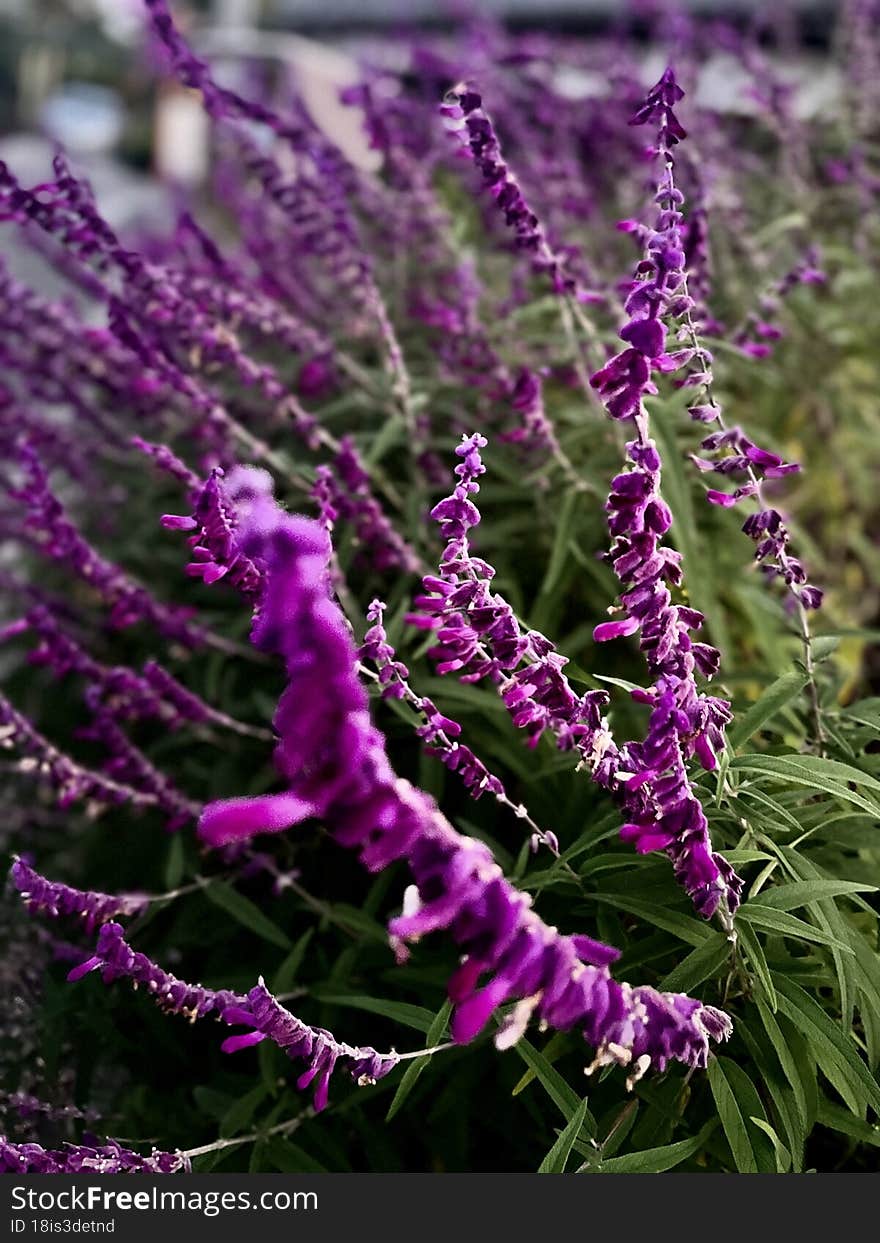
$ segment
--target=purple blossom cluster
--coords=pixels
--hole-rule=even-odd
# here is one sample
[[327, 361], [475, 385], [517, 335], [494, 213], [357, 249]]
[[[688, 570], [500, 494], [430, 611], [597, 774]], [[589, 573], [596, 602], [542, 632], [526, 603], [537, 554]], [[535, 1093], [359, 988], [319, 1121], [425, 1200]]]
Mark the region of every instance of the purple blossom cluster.
[[369, 476], [359, 459], [352, 439], [344, 436], [331, 464], [317, 467], [317, 478], [314, 493], [324, 520], [331, 527], [340, 518], [351, 526], [360, 562], [373, 567], [382, 574], [395, 569], [407, 573], [417, 573], [420, 563], [417, 554], [391, 523], [371, 489]]
[[607, 508], [613, 542], [609, 557], [624, 590], [619, 599], [624, 617], [598, 625], [593, 635], [599, 642], [635, 633], [655, 681], [649, 690], [632, 693], [652, 709], [644, 742], [628, 744], [616, 775], [628, 817], [620, 832], [623, 839], [634, 843], [639, 853], [663, 849], [671, 858], [676, 875], [702, 915], [709, 916], [723, 903], [729, 918], [738, 907], [742, 883], [725, 859], [712, 849], [706, 817], [688, 776], [686, 761], [694, 755], [705, 768], [715, 768], [731, 713], [727, 701], [699, 692], [696, 673], [710, 678], [718, 670], [718, 650], [691, 637], [703, 624], [703, 615], [689, 606], [673, 603], [669, 588], [681, 585], [680, 555], [660, 542], [672, 523], [671, 513], [660, 495], [660, 458], [653, 440], [640, 439], [627, 445], [629, 469], [614, 478]]
[[466, 788], [477, 798], [486, 791], [507, 801], [503, 785], [497, 777], [493, 776], [468, 746], [457, 741], [462, 732], [460, 724], [441, 713], [428, 697], [418, 696], [408, 684], [409, 670], [396, 656], [395, 650], [388, 641], [383, 622], [384, 604], [374, 599], [367, 613], [367, 619], [372, 623], [358, 652], [359, 660], [370, 660], [376, 665], [383, 697], [407, 700], [424, 719], [415, 732], [423, 741], [426, 753], [437, 757], [449, 770], [457, 772]]
[[78, 802], [83, 802], [93, 815], [103, 809], [125, 803], [140, 809], [157, 805], [155, 794], [117, 781], [105, 774], [85, 767], [56, 747], [38, 731], [31, 721], [0, 692], [0, 748], [20, 753], [15, 767], [18, 772], [45, 782], [53, 788], [61, 811]]
[[85, 930], [91, 934], [95, 927], [121, 915], [132, 917], [142, 913], [150, 901], [145, 895], [135, 894], [109, 895], [90, 891], [84, 892], [70, 887], [60, 882], [53, 882], [40, 875], [23, 858], [15, 858], [10, 874], [12, 882], [29, 910], [55, 918], [63, 916], [75, 916], [83, 921]]
[[[650, 689], [635, 696], [652, 708], [644, 741], [628, 745], [616, 779], [623, 784], [627, 820], [620, 835], [642, 852], [660, 849], [670, 855], [676, 875], [702, 915], [711, 916], [720, 905], [727, 921], [739, 905], [742, 883], [725, 859], [712, 849], [706, 817], [689, 777], [685, 762], [694, 755], [706, 769], [715, 767], [731, 712], [727, 701], [700, 692], [696, 674], [710, 679], [719, 669], [720, 655], [716, 649], [691, 637], [706, 620], [697, 609], [673, 601], [671, 590], [682, 587], [681, 555], [662, 543], [672, 524], [672, 515], [661, 494], [661, 458], [650, 433], [644, 396], [655, 391], [651, 371], [672, 372], [693, 362], [694, 349], [667, 352], [667, 319], [674, 321], [690, 315], [693, 303], [687, 288], [681, 205], [684, 197], [675, 185], [673, 148], [687, 136], [673, 109], [685, 96], [668, 68], [632, 118], [631, 125], [656, 124], [658, 153], [664, 160], [655, 195], [658, 209], [655, 229], [644, 231], [645, 254], [624, 303], [630, 318], [618, 334], [629, 346], [592, 378], [612, 417], [632, 422], [638, 437], [627, 445], [628, 469], [614, 478], [606, 506], [612, 543], [608, 558], [623, 589], [619, 603], [620, 618], [597, 626], [593, 636], [600, 642], [636, 633], [654, 681]], [[684, 383], [703, 383], [701, 371], [691, 370]]]
[[602, 691], [576, 697], [563, 673], [565, 661], [539, 633], [523, 631], [508, 602], [488, 588], [495, 571], [469, 551], [469, 533], [481, 520], [473, 499], [485, 468], [479, 455], [486, 439], [478, 435], [462, 440], [455, 491], [431, 511], [447, 540], [439, 576], [426, 576], [411, 623], [434, 632], [437, 642], [430, 651], [440, 674], [455, 672], [463, 681], [494, 680], [515, 724], [526, 730], [533, 745], [548, 728], [563, 749], [576, 748], [595, 780], [614, 791], [628, 815], [621, 834], [641, 851], [661, 849], [669, 853], [678, 879], [703, 915], [711, 916], [723, 899], [729, 917], [738, 905], [741, 882], [723, 858], [712, 850], [705, 815], [688, 777], [686, 762], [694, 754], [707, 767], [714, 767], [731, 710], [725, 701], [699, 693], [694, 674], [712, 675], [718, 667], [718, 651], [689, 637], [704, 620], [697, 610], [672, 603], [668, 584], [680, 583], [680, 555], [660, 542], [671, 523], [671, 513], [659, 494], [660, 460], [653, 442], [629, 445], [631, 470], [614, 478], [608, 505], [610, 529], [615, 540], [610, 559], [626, 590], [620, 598], [625, 617], [596, 626], [595, 637], [600, 642], [637, 632], [656, 682], [638, 696], [653, 708], [645, 742], [616, 745], [601, 712], [609, 697]]
[[49, 1150], [36, 1143], [14, 1143], [0, 1136], [0, 1171], [11, 1174], [160, 1174], [189, 1173], [191, 1168], [189, 1160], [183, 1153], [154, 1150], [147, 1156], [142, 1156], [113, 1140], [108, 1140], [103, 1144], [65, 1144], [61, 1149]]
[[[209, 803], [200, 818], [199, 835], [214, 846], [286, 829], [311, 817], [321, 817], [339, 843], [358, 850], [363, 865], [376, 872], [399, 860], [405, 861], [413, 879], [400, 914], [388, 928], [400, 957], [406, 957], [405, 943], [445, 928], [463, 953], [462, 965], [448, 985], [455, 1008], [452, 1024], [453, 1039], [463, 1043], [476, 1037], [496, 1007], [512, 999], [519, 1003], [496, 1037], [503, 1048], [517, 1040], [532, 1016], [557, 1028], [578, 1027], [595, 1050], [594, 1067], [613, 1062], [629, 1067], [631, 1080], [672, 1060], [705, 1066], [710, 1041], [725, 1038], [731, 1029], [728, 1016], [689, 998], [616, 983], [607, 971], [617, 952], [586, 937], [561, 935], [538, 919], [527, 897], [508, 883], [483, 843], [458, 835], [428, 796], [392, 773], [382, 737], [370, 721], [365, 693], [356, 675], [356, 652], [342, 614], [329, 595], [330, 542], [321, 527], [306, 519], [286, 514], [264, 493], [242, 509], [237, 533], [244, 553], [265, 565], [264, 591], [253, 623], [252, 640], [259, 649], [283, 656], [289, 680], [273, 721], [279, 740], [275, 760], [286, 787], [277, 793]], [[465, 475], [478, 465], [473, 459], [463, 467]]]
[[689, 362], [694, 352], [685, 349], [666, 353], [667, 331], [663, 317], [679, 318], [692, 304], [685, 287], [685, 255], [680, 206], [684, 197], [674, 184], [672, 150], [686, 135], [673, 109], [685, 95], [668, 68], [632, 119], [631, 124], [657, 123], [659, 150], [666, 156], [654, 199], [658, 206], [656, 229], [644, 231], [645, 254], [628, 289], [623, 308], [630, 317], [618, 334], [628, 346], [591, 377], [591, 384], [601, 394], [607, 410], [613, 419], [637, 419], [643, 413], [643, 398], [658, 391], [651, 377], [651, 371], [672, 372]]
[[[292, 1060], [308, 1063], [296, 1083], [301, 1090], [315, 1081], [314, 1108], [319, 1111], [327, 1106], [329, 1081], [338, 1061], [346, 1062], [353, 1079], [361, 1086], [372, 1083], [388, 1074], [400, 1060], [396, 1053], [380, 1054], [370, 1047], [360, 1048], [339, 1042], [327, 1030], [307, 1026], [284, 1008], [268, 991], [262, 981], [244, 996], [228, 990], [214, 990], [180, 980], [128, 944], [120, 924], [106, 921], [100, 929], [94, 953], [67, 974], [71, 983], [98, 969], [105, 983], [125, 978], [141, 989], [167, 1014], [180, 1014], [191, 1022], [211, 1016], [230, 1026], [247, 1026], [248, 1033], [228, 1037], [221, 1046], [224, 1052], [233, 1053], [269, 1038]], [[103, 895], [80, 894], [80, 903], [97, 905]]]
[[551, 456], [560, 452], [559, 446], [554, 427], [545, 410], [542, 393], [542, 381], [540, 375], [526, 367], [520, 369], [513, 384], [510, 402], [512, 408], [520, 418], [518, 424], [504, 436], [506, 440], [521, 444], [531, 454], [542, 452]]
[[90, 543], [68, 517], [62, 504], [51, 490], [47, 474], [33, 449], [27, 443], [20, 446], [19, 459], [24, 475], [22, 484], [9, 488], [10, 495], [25, 508], [24, 530], [39, 553], [63, 564], [89, 586], [109, 609], [110, 624], [121, 629], [142, 621], [150, 624], [167, 639], [193, 648], [204, 641], [204, 631], [190, 620], [188, 611], [177, 606], [162, 604], [124, 571], [104, 558]]
[[423, 577], [423, 593], [415, 597], [416, 610], [407, 619], [413, 626], [433, 632], [435, 642], [430, 652], [440, 674], [455, 672], [463, 682], [495, 681], [516, 727], [525, 729], [530, 745], [535, 746], [546, 729], [551, 732], [562, 750], [577, 749], [599, 781], [605, 783], [614, 752], [601, 711], [608, 701], [606, 692], [590, 691], [578, 697], [564, 674], [565, 660], [542, 633], [524, 629], [507, 601], [490, 587], [495, 571], [491, 565], [470, 553], [469, 533], [480, 521], [480, 514], [472, 498], [479, 490], [478, 478], [486, 471], [479, 452], [488, 442], [479, 434], [464, 437], [455, 452], [461, 460], [454, 470], [458, 480], [452, 493], [432, 509], [432, 516], [440, 525], [445, 544], [438, 574]]
[[760, 296], [757, 309], [750, 312], [744, 324], [733, 334], [732, 341], [753, 358], [760, 359], [768, 357], [772, 353], [773, 345], [784, 337], [784, 330], [778, 321], [778, 315], [784, 300], [800, 285], [824, 285], [828, 277], [820, 266], [819, 248], [811, 245], [801, 259]]
[[156, 767], [130, 737], [106, 702], [99, 687], [90, 685], [85, 692], [85, 700], [91, 715], [90, 723], [77, 731], [79, 737], [97, 743], [106, 753], [102, 768], [114, 780], [146, 795], [154, 806], [165, 815], [167, 828], [171, 831], [178, 829], [198, 816], [198, 805], [188, 798], [167, 775]]
[[577, 282], [567, 268], [564, 256], [553, 250], [538, 217], [530, 207], [516, 178], [503, 158], [499, 141], [492, 122], [484, 109], [481, 95], [463, 82], [452, 88], [446, 95], [441, 110], [450, 131], [461, 143], [463, 152], [473, 160], [499, 211], [503, 214], [505, 222], [514, 232], [517, 247], [531, 255], [535, 271], [547, 275], [556, 294], [579, 294]]
[[85, 683], [87, 703], [100, 690], [102, 711], [110, 714], [115, 721], [157, 720], [173, 731], [194, 725], [215, 725], [245, 736], [266, 737], [265, 731], [238, 721], [215, 709], [182, 683], [156, 660], [146, 660], [139, 673], [127, 666], [106, 666], [99, 661], [68, 631], [69, 621], [45, 604], [36, 604], [21, 618], [5, 626], [1, 636], [7, 640], [22, 636], [33, 637], [37, 642], [27, 655], [30, 664], [49, 668], [57, 679], [74, 674]]
[[248, 598], [257, 598], [262, 588], [262, 571], [258, 564], [242, 554], [235, 533], [236, 513], [232, 496], [256, 495], [272, 486], [268, 474], [255, 469], [234, 472], [228, 480], [217, 467], [198, 494], [193, 515], [163, 515], [161, 522], [164, 529], [195, 532], [188, 538], [192, 549], [192, 560], [187, 566], [187, 573], [209, 585], [225, 577]]
[[[647, 420], [642, 398], [657, 392], [650, 371], [673, 372], [686, 367], [686, 376], [676, 384], [698, 391], [687, 413], [698, 423], [718, 425], [700, 442], [706, 456], [691, 455], [698, 469], [743, 479], [732, 492], [709, 488], [708, 502], [728, 509], [748, 497], [758, 502], [759, 512], [747, 518], [742, 530], [757, 543], [756, 557], [768, 579], [780, 578], [800, 610], [820, 607], [823, 591], [808, 583], [804, 566], [789, 550], [790, 536], [780, 513], [765, 500], [761, 484], [799, 471], [798, 463], [787, 463], [778, 455], [755, 444], [739, 427], [727, 425], [713, 390], [712, 356], [698, 337], [694, 321], [698, 308], [688, 286], [693, 274], [688, 262], [688, 244], [694, 236], [684, 228], [683, 195], [676, 185], [674, 148], [686, 135], [673, 110], [685, 95], [668, 68], [630, 124], [659, 123], [656, 153], [664, 162], [657, 189], [658, 216], [654, 231], [626, 221], [627, 229], [637, 234], [645, 248], [645, 257], [638, 267], [624, 307], [634, 316], [619, 332], [634, 347], [619, 354], [592, 378], [612, 417], [634, 420], [637, 427]], [[768, 316], [798, 283], [822, 283], [816, 250], [811, 249], [805, 260], [775, 284], [765, 303]], [[679, 322], [677, 337], [687, 348], [665, 353], [667, 329], [662, 317]], [[771, 336], [770, 324], [761, 327]]]
[[409, 682], [409, 669], [397, 657], [394, 647], [389, 643], [383, 622], [385, 604], [378, 600], [373, 600], [367, 612], [367, 620], [371, 623], [358, 652], [360, 662], [370, 661], [376, 668], [382, 697], [388, 699], [403, 699], [420, 715], [422, 723], [416, 727], [416, 735], [421, 738], [426, 754], [438, 758], [448, 770], [455, 772], [475, 801], [488, 791], [500, 804], [509, 808], [530, 830], [533, 849], [545, 844], [554, 854], [559, 855], [559, 844], [555, 833], [538, 828], [524, 805], [516, 803], [509, 797], [501, 780], [493, 774], [467, 744], [459, 740], [462, 733], [461, 725], [441, 712], [429, 697], [416, 694]]
[[349, 1072], [358, 1086], [372, 1085], [390, 1073], [401, 1060], [395, 1052], [379, 1053], [371, 1048], [354, 1047], [337, 1041], [330, 1032], [323, 1029], [309, 1027], [294, 1016], [271, 995], [261, 980], [247, 995], [244, 1004], [224, 1011], [223, 1021], [232, 1025], [244, 1025], [251, 1029], [247, 1034], [230, 1037], [221, 1045], [226, 1053], [249, 1047], [269, 1039], [292, 1060], [305, 1060], [308, 1068], [297, 1079], [297, 1086], [301, 1091], [314, 1082], [314, 1108], [319, 1112], [327, 1106], [330, 1078], [339, 1060], [347, 1061]]

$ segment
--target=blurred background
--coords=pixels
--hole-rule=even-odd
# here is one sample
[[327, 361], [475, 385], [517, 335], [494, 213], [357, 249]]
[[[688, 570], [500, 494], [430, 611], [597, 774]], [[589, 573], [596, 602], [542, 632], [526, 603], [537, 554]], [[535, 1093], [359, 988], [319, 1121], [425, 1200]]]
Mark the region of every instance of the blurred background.
[[[123, 227], [162, 212], [164, 199], [155, 180], [196, 188], [208, 172], [208, 128], [197, 98], [177, 85], [157, 82], [156, 67], [143, 36], [142, 0], [0, 0], [0, 156], [13, 166], [25, 183], [38, 181], [46, 173], [53, 143], [61, 143], [93, 184], [111, 223]], [[313, 112], [351, 157], [371, 160], [355, 110], [338, 105], [338, 90], [357, 78], [356, 57], [365, 50], [376, 56], [392, 54], [382, 35], [418, 27], [444, 32], [467, 15], [483, 14], [519, 30], [540, 29], [588, 36], [623, 27], [643, 40], [649, 57], [648, 33], [664, 15], [664, 0], [481, 0], [223, 0], [180, 0], [173, 9], [195, 42], [233, 80], [255, 61], [280, 60], [296, 74]], [[822, 106], [836, 83], [824, 57], [833, 34], [836, 4], [806, 2], [764, 3], [760, 0], [693, 0], [677, 6], [672, 25], [686, 12], [760, 30], [792, 81], [798, 82], [798, 107], [807, 114]], [[742, 70], [721, 52], [704, 65], [698, 95], [709, 106], [748, 110], [750, 105]]]

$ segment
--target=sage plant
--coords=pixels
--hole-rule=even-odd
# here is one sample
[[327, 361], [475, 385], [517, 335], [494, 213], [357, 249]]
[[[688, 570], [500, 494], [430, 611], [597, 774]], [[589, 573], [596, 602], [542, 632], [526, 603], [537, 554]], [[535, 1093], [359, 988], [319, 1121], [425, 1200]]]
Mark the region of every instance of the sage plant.
[[[130, 83], [172, 76], [205, 106], [211, 158], [205, 184], [173, 192], [168, 221], [118, 228], [76, 159], [57, 149], [37, 184], [0, 162], [0, 458], [0, 730], [9, 880], [0, 910], [0, 1168], [9, 1173], [185, 1173], [192, 1169], [542, 1169], [776, 1172], [870, 1168], [880, 1114], [877, 931], [877, 722], [876, 389], [878, 186], [870, 68], [880, 47], [864, 2], [847, 6], [834, 50], [843, 89], [811, 116], [781, 67], [777, 34], [659, 10], [588, 40], [467, 18], [443, 36], [418, 30], [356, 45], [356, 70], [340, 94], [362, 146], [330, 133], [285, 64], [211, 64], [165, 0], [143, 0], [145, 57]], [[732, 115], [706, 104], [700, 68], [720, 48], [738, 61], [747, 86], [746, 110]], [[670, 67], [648, 88], [641, 37], [645, 30]], [[48, 264], [64, 292], [49, 296], [21, 277]]]

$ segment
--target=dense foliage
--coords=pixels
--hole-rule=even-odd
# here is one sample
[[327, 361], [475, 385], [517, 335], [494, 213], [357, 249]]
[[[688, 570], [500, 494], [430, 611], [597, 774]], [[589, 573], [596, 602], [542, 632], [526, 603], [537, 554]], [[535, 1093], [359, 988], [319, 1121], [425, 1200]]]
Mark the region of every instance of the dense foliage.
[[[342, 93], [365, 138], [343, 151], [311, 116], [292, 75], [257, 62], [232, 81], [195, 56], [160, 0], [145, 0], [156, 71], [199, 91], [212, 125], [212, 184], [179, 208], [174, 228], [119, 238], [62, 152], [40, 187], [0, 165], [4, 243], [41, 254], [68, 283], [53, 302], [0, 269], [4, 693], [0, 699], [10, 880], [4, 900], [2, 1165], [11, 1170], [512, 1170], [788, 1172], [877, 1169], [880, 1088], [878, 550], [878, 61], [875, 7], [855, 0], [840, 21], [835, 92], [809, 115], [766, 40], [717, 24], [659, 20], [657, 73], [624, 28], [592, 43], [473, 22], [453, 35], [364, 46], [361, 82]], [[745, 108], [721, 113], [699, 103], [699, 65], [719, 49], [742, 79]]]

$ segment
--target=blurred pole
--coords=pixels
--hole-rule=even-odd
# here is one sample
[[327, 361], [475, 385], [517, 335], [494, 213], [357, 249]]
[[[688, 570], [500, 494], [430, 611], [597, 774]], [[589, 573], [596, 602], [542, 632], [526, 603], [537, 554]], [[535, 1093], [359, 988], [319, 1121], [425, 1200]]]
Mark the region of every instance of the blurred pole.
[[261, 0], [213, 0], [212, 9], [212, 24], [219, 28], [229, 27], [239, 29], [256, 27], [260, 14]]
[[157, 96], [154, 132], [154, 159], [155, 171], [162, 181], [184, 187], [196, 186], [206, 179], [209, 163], [209, 122], [203, 107], [200, 93], [170, 81], [161, 83]]

